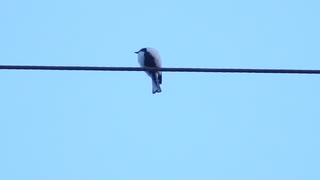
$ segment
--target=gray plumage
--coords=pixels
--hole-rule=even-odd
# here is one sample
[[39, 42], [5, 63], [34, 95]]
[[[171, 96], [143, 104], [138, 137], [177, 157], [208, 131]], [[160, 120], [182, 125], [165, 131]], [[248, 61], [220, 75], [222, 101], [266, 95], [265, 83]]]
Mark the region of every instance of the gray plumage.
[[[143, 48], [136, 52], [134, 53], [138, 54], [138, 61], [141, 67], [154, 67], [161, 68], [161, 58], [159, 53], [156, 49], [148, 47], [147, 48]], [[159, 71], [146, 71], [147, 75], [151, 77], [152, 81], [152, 92], [153, 94], [162, 92], [161, 91], [160, 83], [161, 85], [162, 83], [162, 73]]]

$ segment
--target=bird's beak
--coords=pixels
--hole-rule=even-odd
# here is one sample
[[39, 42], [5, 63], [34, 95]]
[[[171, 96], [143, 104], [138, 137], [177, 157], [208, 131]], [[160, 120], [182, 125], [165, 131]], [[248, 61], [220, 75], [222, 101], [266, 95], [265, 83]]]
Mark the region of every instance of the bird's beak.
[[140, 52], [133, 52], [137, 54]]

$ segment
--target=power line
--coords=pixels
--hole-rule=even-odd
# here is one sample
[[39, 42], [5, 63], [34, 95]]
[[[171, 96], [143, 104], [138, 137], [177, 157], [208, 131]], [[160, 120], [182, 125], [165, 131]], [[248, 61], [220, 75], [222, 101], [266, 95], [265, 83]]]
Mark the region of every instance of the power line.
[[283, 74], [320, 74], [320, 70], [293, 69], [260, 69], [226, 68], [152, 68], [130, 67], [105, 67], [83, 66], [44, 66], [22, 65], [0, 65], [0, 70], [52, 70], [75, 71], [147, 71], [145, 70], [153, 71], [157, 70], [165, 72], [194, 72], [217, 73], [268, 73], [268, 74], [272, 73]]

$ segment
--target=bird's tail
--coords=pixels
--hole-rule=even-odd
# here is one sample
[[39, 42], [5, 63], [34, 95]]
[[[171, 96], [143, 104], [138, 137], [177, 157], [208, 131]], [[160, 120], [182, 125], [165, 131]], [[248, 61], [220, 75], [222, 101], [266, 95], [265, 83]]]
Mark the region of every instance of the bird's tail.
[[156, 78], [152, 78], [152, 92], [153, 94], [158, 93], [162, 92], [161, 91], [161, 88], [159, 82]]
[[156, 83], [153, 79], [152, 84], [152, 92], [153, 94], [158, 93], [162, 92], [161, 91], [161, 86], [160, 88], [159, 82], [158, 84], [156, 80]]

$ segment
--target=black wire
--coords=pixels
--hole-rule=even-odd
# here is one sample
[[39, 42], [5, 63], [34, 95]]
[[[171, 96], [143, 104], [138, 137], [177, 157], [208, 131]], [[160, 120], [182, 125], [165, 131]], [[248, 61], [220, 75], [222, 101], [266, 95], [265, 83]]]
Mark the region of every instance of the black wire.
[[130, 67], [105, 67], [83, 66], [43, 66], [23, 65], [0, 65], [0, 70], [53, 70], [76, 71], [147, 71], [145, 70], [153, 71], [157, 70], [165, 72], [195, 72], [218, 73], [268, 73], [289, 74], [320, 74], [320, 70], [314, 70], [292, 69], [256, 69], [222, 68], [152, 68]]

